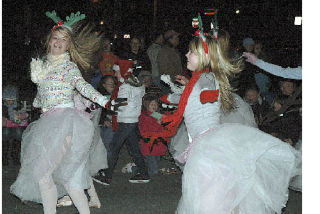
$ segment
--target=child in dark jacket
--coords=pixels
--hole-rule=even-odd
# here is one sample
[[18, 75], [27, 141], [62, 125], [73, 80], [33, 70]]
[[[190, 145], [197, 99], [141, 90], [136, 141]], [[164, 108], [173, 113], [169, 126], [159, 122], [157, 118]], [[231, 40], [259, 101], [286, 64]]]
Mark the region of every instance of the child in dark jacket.
[[[107, 151], [107, 153], [109, 156], [111, 151], [110, 148], [110, 144], [112, 140], [114, 134], [114, 130], [112, 128], [112, 115], [107, 113], [109, 112], [105, 109], [102, 109], [102, 112], [100, 117], [99, 126], [101, 126], [101, 137]], [[109, 95], [111, 96], [114, 90], [117, 83], [117, 81], [115, 77], [111, 75], [106, 75], [101, 78], [101, 79], [99, 83], [98, 90], [101, 94], [105, 95]]]
[[[143, 109], [141, 114], [139, 118], [139, 129], [142, 136], [146, 132], [160, 132], [165, 128], [161, 125], [160, 118], [161, 115], [156, 111], [159, 109], [158, 98], [154, 95], [148, 95], [144, 97], [143, 104]], [[143, 137], [140, 141], [141, 152], [147, 161], [148, 168], [148, 172], [150, 176], [158, 174], [159, 168], [160, 156], [166, 155], [167, 147], [167, 142], [164, 140], [156, 139], [152, 147], [150, 148], [148, 139], [143, 139]]]
[[[302, 119], [300, 111], [300, 107], [298, 106], [292, 105], [294, 106], [289, 107], [285, 112], [281, 114], [275, 119], [262, 127], [261, 126], [262, 130], [288, 143], [293, 146], [298, 142], [302, 129]], [[287, 99], [287, 96], [283, 95], [279, 95], [274, 99], [273, 104], [273, 111], [275, 112], [279, 111], [284, 104]]]

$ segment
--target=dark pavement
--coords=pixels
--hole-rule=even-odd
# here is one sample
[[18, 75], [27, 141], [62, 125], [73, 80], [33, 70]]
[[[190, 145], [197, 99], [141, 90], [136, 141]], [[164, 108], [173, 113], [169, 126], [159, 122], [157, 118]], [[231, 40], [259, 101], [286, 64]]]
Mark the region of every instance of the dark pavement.
[[[128, 179], [131, 177], [131, 174], [122, 174], [121, 169], [126, 163], [130, 162], [130, 158], [124, 146], [123, 148], [113, 177], [112, 182], [110, 186], [105, 186], [94, 182], [98, 194], [102, 205], [100, 209], [92, 208], [90, 210], [92, 214], [167, 214], [174, 213], [179, 200], [181, 196], [181, 173], [173, 174], [162, 174], [152, 177], [150, 182], [145, 184], [135, 184], [129, 183]], [[20, 167], [10, 163], [10, 165], [3, 167], [2, 172], [2, 214], [39, 214], [43, 213], [41, 205], [30, 203], [26, 205], [22, 203], [19, 199], [9, 193], [10, 185], [14, 182]], [[77, 210], [74, 206], [57, 208], [57, 214], [76, 214]], [[159, 167], [171, 168], [175, 165], [168, 160], [162, 159]]]
[[[131, 174], [123, 174], [120, 169], [127, 163], [131, 161], [128, 154], [124, 147], [122, 150], [112, 182], [110, 186], [104, 186], [95, 182], [95, 186], [101, 202], [102, 206], [100, 209], [92, 208], [90, 210], [92, 214], [174, 214], [176, 207], [181, 196], [181, 173], [173, 174], [160, 174], [152, 178], [150, 182], [146, 184], [132, 184], [128, 182]], [[9, 193], [10, 185], [14, 182], [19, 170], [19, 166], [11, 164], [2, 168], [2, 214], [43, 214], [41, 205], [30, 203], [26, 205], [22, 203], [19, 199]], [[302, 194], [298, 192], [290, 191], [287, 207], [284, 211], [284, 214], [301, 214], [302, 200], [301, 202]], [[57, 214], [76, 214], [78, 210], [73, 206], [65, 207], [57, 208]], [[174, 167], [174, 164], [168, 160], [162, 159], [161, 162], [161, 167], [170, 168]]]

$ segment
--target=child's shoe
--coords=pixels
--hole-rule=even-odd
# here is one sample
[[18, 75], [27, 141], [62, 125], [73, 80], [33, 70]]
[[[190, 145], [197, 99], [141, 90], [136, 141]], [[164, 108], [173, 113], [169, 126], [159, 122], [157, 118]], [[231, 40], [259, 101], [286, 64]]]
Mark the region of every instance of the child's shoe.
[[101, 208], [101, 201], [100, 203], [99, 199], [94, 199], [90, 198], [89, 205], [90, 208]]
[[67, 194], [66, 196], [64, 196], [57, 201], [57, 207], [71, 206], [73, 203], [71, 199]]

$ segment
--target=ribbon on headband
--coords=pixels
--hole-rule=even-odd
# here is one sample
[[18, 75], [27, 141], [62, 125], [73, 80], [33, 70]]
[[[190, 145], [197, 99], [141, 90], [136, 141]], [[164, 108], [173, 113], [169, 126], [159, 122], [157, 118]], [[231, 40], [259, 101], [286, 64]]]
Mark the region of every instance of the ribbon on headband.
[[[198, 28], [196, 32], [193, 35], [197, 37], [201, 38], [202, 43], [204, 48], [205, 53], [208, 54], [208, 44], [207, 44], [205, 35], [207, 35], [203, 30], [203, 25], [200, 13], [198, 13], [198, 17], [197, 18], [193, 18], [192, 23], [193, 28]], [[213, 36], [217, 41], [218, 39], [218, 27], [217, 14], [218, 10], [216, 8], [214, 11], [214, 16], [211, 22], [211, 27]]]
[[200, 14], [201, 13], [198, 13], [198, 17], [197, 18], [193, 18], [192, 22], [192, 26], [195, 28], [197, 28], [199, 29], [195, 32], [194, 36], [201, 38], [202, 43], [204, 48], [205, 53], [208, 54], [208, 44], [207, 44], [205, 36], [203, 31], [203, 27], [202, 20]]

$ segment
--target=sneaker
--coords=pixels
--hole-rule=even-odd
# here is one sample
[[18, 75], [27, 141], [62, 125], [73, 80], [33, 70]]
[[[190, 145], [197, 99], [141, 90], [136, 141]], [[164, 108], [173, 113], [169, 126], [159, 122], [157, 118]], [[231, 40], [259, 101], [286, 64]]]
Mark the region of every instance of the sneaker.
[[109, 184], [110, 186], [111, 180], [111, 179], [106, 177], [104, 172], [103, 171], [99, 171], [96, 176], [93, 176], [92, 179], [96, 182], [100, 184], [108, 186]]
[[129, 182], [132, 183], [148, 183], [150, 180], [149, 176], [140, 174], [141, 173], [137, 173], [137, 174], [129, 179]]
[[58, 207], [71, 206], [73, 203], [71, 199], [67, 194], [66, 196], [64, 196], [57, 201], [57, 205], [56, 206]]

